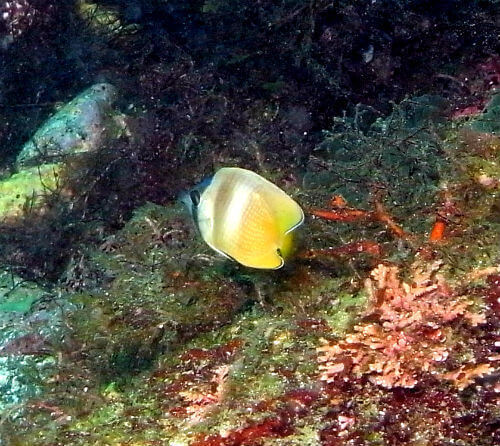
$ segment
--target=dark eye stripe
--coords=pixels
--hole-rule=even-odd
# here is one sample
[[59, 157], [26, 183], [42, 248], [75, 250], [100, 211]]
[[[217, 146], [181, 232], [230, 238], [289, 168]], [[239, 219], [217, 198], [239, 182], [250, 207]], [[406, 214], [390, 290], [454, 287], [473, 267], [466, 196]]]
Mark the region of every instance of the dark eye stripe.
[[200, 230], [198, 220], [198, 206], [200, 202], [200, 194], [198, 190], [193, 190], [189, 193], [192, 204], [191, 207], [191, 212], [193, 219], [193, 220], [198, 231], [200, 232]]
[[199, 191], [195, 190], [194, 190], [190, 192], [190, 197], [192, 202], [194, 206], [198, 206], [200, 202], [200, 195]]

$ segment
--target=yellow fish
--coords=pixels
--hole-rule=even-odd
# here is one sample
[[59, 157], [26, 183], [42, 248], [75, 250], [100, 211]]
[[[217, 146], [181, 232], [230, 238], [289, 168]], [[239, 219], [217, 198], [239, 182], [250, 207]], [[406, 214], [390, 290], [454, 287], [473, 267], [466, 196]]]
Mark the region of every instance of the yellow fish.
[[189, 207], [196, 225], [206, 243], [217, 252], [246, 266], [261, 269], [277, 269], [283, 267], [285, 257], [291, 253], [293, 239], [292, 231], [304, 222], [304, 213], [298, 204], [277, 186], [254, 172], [240, 168], [220, 168], [212, 178], [205, 181], [191, 191], [183, 200]]

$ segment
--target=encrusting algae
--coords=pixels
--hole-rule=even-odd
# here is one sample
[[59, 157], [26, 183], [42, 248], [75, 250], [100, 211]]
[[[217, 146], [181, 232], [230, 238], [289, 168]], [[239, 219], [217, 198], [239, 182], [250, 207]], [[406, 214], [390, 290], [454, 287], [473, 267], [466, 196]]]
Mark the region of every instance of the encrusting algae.
[[[368, 295], [368, 307], [363, 317], [374, 322], [368, 322], [355, 325], [352, 333], [347, 335], [344, 341], [332, 343], [325, 341], [323, 346], [318, 347], [320, 379], [330, 383], [351, 374], [358, 377], [366, 375], [371, 382], [386, 388], [400, 387], [413, 388], [427, 375], [451, 377], [453, 373], [443, 373], [445, 362], [450, 363], [454, 348], [452, 339], [459, 335], [455, 328], [454, 334], [453, 325], [460, 321], [474, 327], [485, 322], [485, 316], [469, 310], [473, 303], [467, 296], [457, 296], [437, 270], [438, 264], [421, 264], [412, 265], [412, 279], [411, 283], [403, 282], [398, 278], [398, 267], [381, 264], [374, 269], [365, 283], [365, 288]], [[477, 376], [482, 376], [493, 370], [488, 364], [478, 368]]]
[[[497, 51], [497, 5], [492, 1], [417, 6], [414, 2], [259, 2], [259, 7], [240, 1], [43, 2], [19, 0], [20, 7], [0, 6], [0, 50], [3, 57], [0, 110], [0, 143], [5, 150], [4, 207], [12, 211], [0, 230], [0, 258], [6, 284], [4, 312], [14, 309], [20, 319], [3, 325], [6, 342], [0, 345], [1, 364], [46, 363], [33, 394], [22, 393], [22, 386], [10, 386], [9, 403], [0, 420], [2, 441], [13, 446], [159, 445], [186, 446], [268, 446], [483, 445], [500, 444], [500, 282], [498, 248], [500, 241], [499, 156], [496, 86], [500, 86], [500, 66], [495, 56], [465, 71], [455, 66]], [[85, 109], [98, 118], [95, 139], [82, 130], [61, 132], [54, 103], [81, 90], [73, 105], [102, 85], [118, 87], [121, 99], [114, 103], [114, 87], [98, 107]], [[202, 237], [176, 200], [180, 192], [215, 172], [212, 183], [201, 183], [188, 198]], [[304, 207], [306, 217], [293, 256], [286, 251], [304, 215], [290, 195]], [[41, 294], [18, 297], [33, 279]], [[83, 114], [63, 107], [66, 125]], [[241, 166], [228, 185], [228, 170], [219, 166]], [[21, 320], [27, 331], [13, 332]], [[25, 198], [16, 194], [28, 184]], [[118, 108], [127, 111], [127, 126]], [[53, 171], [53, 182], [41, 178]]]

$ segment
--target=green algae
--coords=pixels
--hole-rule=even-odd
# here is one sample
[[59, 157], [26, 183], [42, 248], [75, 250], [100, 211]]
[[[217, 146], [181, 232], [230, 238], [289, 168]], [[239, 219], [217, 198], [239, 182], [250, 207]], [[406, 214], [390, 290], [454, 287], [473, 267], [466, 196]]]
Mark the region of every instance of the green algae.
[[443, 179], [443, 192], [454, 201], [458, 213], [450, 218], [450, 228], [453, 238], [448, 242], [435, 247], [446, 262], [450, 278], [463, 275], [474, 270], [482, 269], [495, 265], [498, 257], [496, 248], [500, 242], [500, 229], [497, 210], [498, 196], [498, 180], [500, 176], [500, 154], [497, 137], [490, 133], [471, 131], [477, 123], [484, 124], [484, 116], [480, 115], [475, 120], [448, 127], [448, 133], [444, 141], [445, 146], [452, 165], [457, 166], [456, 170], [447, 172]]
[[496, 135], [500, 134], [500, 93], [494, 93], [489, 101], [486, 105], [482, 113], [476, 118], [466, 125], [467, 126], [476, 131]]
[[60, 180], [59, 176], [62, 168], [61, 164], [49, 164], [40, 166], [24, 169], [7, 178], [0, 180], [0, 219], [7, 219], [20, 216], [24, 213], [29, 212], [43, 202], [43, 199], [58, 189]]
[[304, 178], [306, 188], [333, 195], [341, 195], [352, 206], [369, 208], [375, 190], [390, 203], [390, 209], [399, 217], [413, 216], [411, 220], [404, 223], [415, 231], [421, 229], [425, 212], [435, 201], [441, 178], [449, 168], [449, 164], [444, 156], [444, 147], [439, 136], [442, 131], [443, 123], [442, 117], [444, 101], [435, 98], [421, 97], [414, 100], [407, 100], [396, 106], [389, 117], [380, 118], [368, 126], [362, 127], [358, 121], [357, 114], [354, 118], [346, 117], [336, 119], [332, 129], [324, 132], [324, 140], [315, 148], [315, 155], [323, 159], [327, 167], [320, 172], [313, 171]]
[[[41, 428], [19, 435], [32, 446], [50, 443], [73, 445], [100, 444], [144, 444], [154, 441], [177, 445], [190, 445], [201, 435], [222, 435], [262, 423], [287, 406], [286, 394], [297, 389], [320, 391], [325, 389], [318, 379], [317, 349], [321, 338], [343, 338], [361, 318], [368, 300], [362, 284], [377, 260], [362, 255], [336, 259], [293, 260], [285, 270], [270, 274], [250, 271], [212, 254], [197, 236], [186, 214], [177, 205], [163, 206], [148, 204], [137, 210], [121, 231], [102, 241], [99, 249], [89, 249], [86, 255], [98, 279], [96, 289], [73, 296], [73, 302], [82, 307], [67, 318], [75, 344], [83, 347], [84, 360], [78, 358], [73, 368], [83, 364], [93, 378], [85, 381], [95, 405], [73, 413], [71, 420], [50, 435]], [[486, 160], [473, 153], [467, 153], [467, 168], [457, 173], [444, 168], [425, 190], [427, 207], [438, 203], [439, 181], [461, 185], [451, 192], [473, 202], [449, 239], [432, 247], [432, 253], [445, 261], [444, 272], [450, 283], [463, 284], [463, 275], [473, 269], [494, 265], [499, 223], [488, 221], [498, 192], [475, 186], [471, 180], [477, 172], [476, 163], [482, 163], [495, 175], [496, 156]], [[294, 429], [283, 438], [262, 438], [262, 445], [320, 445], [320, 432], [331, 427], [327, 414], [331, 410], [342, 414], [347, 403], [366, 433], [357, 435], [370, 445], [385, 444], [388, 433], [372, 432], [371, 427], [384, 407], [384, 391], [357, 383], [350, 383], [359, 394], [330, 390], [334, 396], [321, 396], [318, 404], [294, 421]], [[416, 254], [410, 247], [381, 234], [380, 226], [366, 225], [360, 229], [354, 225], [312, 221], [306, 226], [301, 243], [320, 247], [365, 237], [379, 239], [390, 249], [384, 258], [408, 265]], [[467, 346], [467, 334], [442, 328], [448, 335], [446, 347], [463, 346], [451, 358], [458, 364], [475, 361], [472, 350]], [[427, 409], [407, 421], [423, 430], [421, 438], [431, 442], [437, 429], [420, 423]], [[432, 223], [428, 207], [413, 228], [420, 243]], [[199, 403], [200, 395], [217, 396], [218, 379], [224, 383], [223, 396], [215, 402]], [[398, 213], [401, 218], [414, 218], [408, 207]], [[440, 150], [448, 144], [457, 148], [451, 137], [447, 142], [439, 141]], [[472, 199], [459, 192], [465, 189], [475, 191]], [[440, 152], [433, 149], [426, 156], [437, 156]], [[477, 297], [476, 308], [480, 310], [483, 302]], [[308, 191], [301, 196], [306, 200], [312, 193]], [[425, 146], [430, 135], [423, 134]], [[450, 157], [444, 164], [453, 162], [456, 158]]]
[[[142, 441], [156, 439], [174, 444], [189, 444], [196, 432], [217, 432], [244, 427], [240, 420], [247, 408], [264, 398], [271, 400], [279, 397], [302, 382], [309, 382], [316, 372], [314, 348], [317, 344], [318, 334], [296, 332], [294, 307], [288, 301], [290, 291], [275, 294], [275, 305], [286, 301], [281, 314], [255, 307], [243, 312], [216, 331], [199, 332], [188, 342], [182, 345], [174, 342], [170, 352], [158, 355], [154, 374], [164, 377], [154, 386], [142, 375], [124, 380], [119, 384], [115, 381], [104, 381], [99, 393], [104, 400], [99, 410], [94, 409], [91, 415], [78, 417], [64, 428], [73, 445], [86, 444], [90, 441], [106, 444], [119, 444], [132, 436], [138, 445]], [[221, 406], [213, 409], [201, 423], [191, 424], [180, 423], [178, 419], [168, 414], [168, 400], [163, 400], [158, 392], [158, 386], [173, 385], [179, 378], [178, 367], [188, 364], [182, 359], [185, 352], [200, 349], [207, 351], [236, 340], [241, 343], [234, 360], [229, 366], [227, 393]], [[103, 331], [103, 313], [95, 309], [93, 313], [100, 322], [95, 324], [87, 318], [86, 325], [73, 326], [81, 336], [88, 330], [93, 336], [80, 338], [86, 342], [96, 342], [99, 337], [105, 336], [114, 345], [133, 343], [132, 336], [139, 337], [120, 325], [120, 331], [126, 331], [127, 341], [122, 337], [122, 333], [109, 333], [110, 327]], [[123, 417], [133, 411], [136, 424], [144, 424], [143, 428], [133, 430], [129, 423], [123, 423]], [[359, 300], [346, 302], [344, 306], [335, 306], [329, 310], [333, 322], [335, 310], [342, 311]], [[100, 309], [95, 295], [79, 301]], [[172, 211], [150, 207], [150, 211], [165, 212], [167, 216], [178, 215]], [[322, 293], [334, 290], [337, 280], [322, 288]], [[309, 316], [319, 315], [316, 302], [308, 311]], [[162, 425], [151, 434], [147, 425]], [[99, 350], [100, 369], [103, 368], [103, 350]], [[123, 233], [138, 235], [130, 226]], [[266, 418], [264, 413], [253, 417], [255, 421]], [[307, 429], [297, 437], [298, 441], [306, 436]], [[230, 401], [239, 401], [238, 407], [233, 408]], [[156, 308], [164, 306], [165, 302], [156, 302]], [[124, 307], [123, 301], [113, 311]], [[340, 319], [348, 325], [346, 315]], [[103, 254], [97, 254], [101, 262]], [[135, 223], [142, 219], [136, 216]], [[119, 368], [115, 366], [115, 377]], [[109, 300], [114, 291], [108, 294]], [[135, 353], [144, 355], [144, 351]], [[141, 272], [134, 268], [136, 274]], [[143, 306], [147, 299], [141, 302]]]
[[307, 425], [297, 429], [297, 432], [283, 439], [278, 438], [276, 439], [269, 439], [265, 440], [263, 444], [266, 446], [321, 446], [318, 426], [312, 425]]
[[327, 309], [324, 314], [324, 317], [330, 327], [332, 334], [339, 336], [343, 335], [348, 329], [350, 329], [353, 323], [362, 312], [364, 308], [366, 300], [366, 296], [363, 292], [351, 294], [343, 293], [338, 297], [338, 303], [336, 307]]
[[104, 37], [111, 38], [127, 33], [131, 33], [137, 31], [139, 25], [125, 23], [119, 13], [115, 9], [94, 2], [83, 0], [78, 0], [76, 4], [76, 14], [81, 17], [88, 27], [94, 32]]
[[[100, 365], [100, 370], [115, 374], [148, 368], [159, 353], [177, 343], [182, 338], [187, 338], [230, 320], [233, 314], [246, 300], [238, 283], [220, 273], [223, 268], [219, 259], [214, 260], [215, 269], [195, 269], [197, 255], [202, 263], [213, 261], [208, 255], [202, 254], [206, 247], [200, 242], [189, 245], [186, 240], [195, 240], [194, 229], [187, 214], [177, 207], [169, 209], [153, 205], [147, 205], [138, 211], [123, 230], [99, 251], [92, 253], [92, 261], [99, 276], [112, 278], [104, 293], [94, 293], [76, 298], [84, 305], [81, 313], [95, 316], [88, 321], [82, 318], [79, 312], [72, 316], [72, 323], [80, 341], [96, 346], [95, 339], [101, 337], [100, 346], [93, 354], [102, 355], [108, 360]], [[161, 234], [166, 234], [164, 243]]]
[[24, 280], [8, 271], [0, 271], [0, 312], [10, 312], [25, 313], [29, 310], [33, 303], [46, 294], [46, 291], [35, 284]]

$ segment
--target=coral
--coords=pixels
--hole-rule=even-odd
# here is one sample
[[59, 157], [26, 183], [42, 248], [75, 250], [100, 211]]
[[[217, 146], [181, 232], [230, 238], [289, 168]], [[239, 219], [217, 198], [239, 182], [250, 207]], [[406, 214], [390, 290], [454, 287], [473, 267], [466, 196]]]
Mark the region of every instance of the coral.
[[[474, 327], [485, 321], [484, 315], [471, 310], [472, 301], [465, 296], [456, 295], [438, 272], [439, 263], [423, 267], [415, 263], [411, 268], [412, 279], [410, 283], [399, 280], [399, 267], [380, 264], [371, 273], [371, 278], [366, 280], [365, 287], [369, 297], [369, 306], [364, 315], [366, 322], [356, 324], [352, 332], [339, 342], [325, 342], [317, 349], [321, 380], [328, 382], [347, 376], [367, 376], [372, 383], [388, 388], [399, 387], [413, 388], [425, 374], [439, 374], [452, 351], [450, 343], [453, 334], [451, 323], [459, 320]], [[481, 376], [481, 370], [475, 374]], [[446, 378], [453, 375], [442, 375]], [[488, 372], [483, 368], [482, 373]]]
[[226, 391], [226, 381], [230, 367], [226, 365], [214, 369], [211, 382], [215, 383], [215, 389], [209, 389], [194, 390], [191, 388], [188, 390], [180, 391], [179, 394], [188, 405], [185, 410], [189, 423], [194, 424], [201, 422], [210, 410], [218, 405], [222, 400]]
[[228, 377], [231, 367], [230, 363], [242, 347], [242, 340], [236, 339], [226, 344], [209, 350], [205, 349], [190, 349], [181, 356], [181, 364], [176, 368], [180, 378], [174, 383], [165, 387], [162, 391], [163, 395], [168, 398], [164, 408], [175, 417], [183, 417], [188, 425], [196, 425], [206, 418], [208, 414], [220, 405], [228, 391]]

